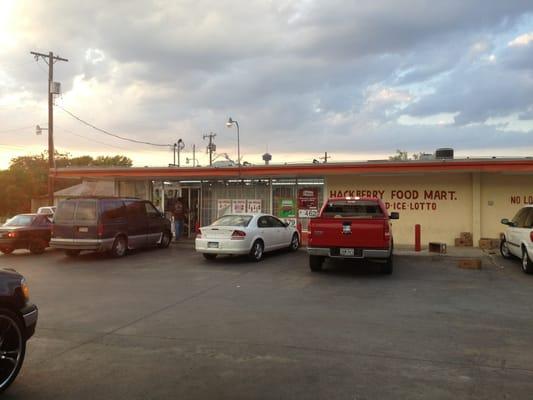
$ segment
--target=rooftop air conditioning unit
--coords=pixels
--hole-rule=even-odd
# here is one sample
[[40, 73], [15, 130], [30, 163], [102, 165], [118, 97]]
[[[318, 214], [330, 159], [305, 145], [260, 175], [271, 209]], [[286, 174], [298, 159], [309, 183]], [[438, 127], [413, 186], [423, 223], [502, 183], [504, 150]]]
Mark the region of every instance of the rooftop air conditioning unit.
[[454, 149], [452, 148], [440, 148], [435, 151], [435, 158], [438, 159], [454, 159]]

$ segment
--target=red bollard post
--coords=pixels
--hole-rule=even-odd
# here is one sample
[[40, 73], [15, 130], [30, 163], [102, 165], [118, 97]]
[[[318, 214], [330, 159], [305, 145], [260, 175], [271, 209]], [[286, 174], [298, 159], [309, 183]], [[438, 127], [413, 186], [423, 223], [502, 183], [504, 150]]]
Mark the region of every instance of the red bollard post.
[[421, 251], [421, 226], [420, 224], [416, 224], [415, 227], [415, 251], [417, 252]]

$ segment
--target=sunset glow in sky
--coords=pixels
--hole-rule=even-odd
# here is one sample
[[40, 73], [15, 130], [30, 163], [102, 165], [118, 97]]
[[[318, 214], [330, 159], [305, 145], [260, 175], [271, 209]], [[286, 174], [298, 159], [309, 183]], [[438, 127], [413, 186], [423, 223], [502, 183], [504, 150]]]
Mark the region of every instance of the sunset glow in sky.
[[[386, 158], [398, 149], [414, 152], [432, 152], [439, 147], [452, 147], [462, 156], [533, 156], [533, 8], [530, 1], [363, 1], [272, 0], [268, 1], [95, 1], [84, 3], [68, 1], [40, 2], [0, 0], [0, 168], [6, 168], [11, 157], [46, 150], [46, 131], [38, 137], [34, 125], [47, 126], [47, 65], [41, 60], [36, 62], [29, 51], [52, 52], [70, 60], [55, 64], [55, 80], [61, 82], [63, 92], [55, 103], [100, 128], [131, 139], [171, 145], [181, 137], [186, 144], [182, 160], [192, 157], [192, 144], [196, 144], [200, 164], [207, 164], [203, 134], [215, 132], [218, 151], [236, 159], [236, 130], [224, 127], [228, 117], [238, 120], [241, 128], [241, 152], [245, 161], [261, 163], [261, 154], [268, 150], [273, 156], [273, 162], [310, 162], [327, 151], [334, 161]], [[55, 107], [56, 149], [76, 155], [124, 154], [132, 158], [135, 166], [163, 166], [173, 161], [171, 149], [125, 142], [92, 129]]]

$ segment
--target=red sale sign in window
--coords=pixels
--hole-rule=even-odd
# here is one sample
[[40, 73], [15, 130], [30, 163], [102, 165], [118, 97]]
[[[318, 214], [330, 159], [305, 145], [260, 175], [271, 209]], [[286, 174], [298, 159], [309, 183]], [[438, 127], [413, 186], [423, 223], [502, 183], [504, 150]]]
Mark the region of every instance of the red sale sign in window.
[[298, 209], [316, 209], [318, 206], [318, 188], [302, 188], [298, 190]]

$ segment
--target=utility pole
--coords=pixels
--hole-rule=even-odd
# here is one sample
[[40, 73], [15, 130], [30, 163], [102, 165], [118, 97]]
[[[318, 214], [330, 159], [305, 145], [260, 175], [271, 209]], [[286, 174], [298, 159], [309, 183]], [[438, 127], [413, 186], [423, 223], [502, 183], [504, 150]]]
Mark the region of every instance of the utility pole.
[[[178, 159], [178, 167], [180, 167], [180, 151], [184, 149], [185, 145], [184, 141], [180, 138], [177, 143], [176, 142], [174, 146], [175, 150], [177, 147]], [[174, 159], [174, 163], [175, 165], [175, 161]]]
[[60, 61], [68, 62], [68, 59], [62, 58], [58, 56], [54, 56], [52, 51], [47, 54], [45, 54], [31, 51], [30, 53], [35, 57], [37, 62], [40, 56], [48, 65], [49, 69], [48, 74], [48, 159], [49, 163], [48, 184], [48, 199], [49, 205], [54, 205], [54, 176], [52, 175], [52, 171], [55, 167], [54, 149], [53, 130], [53, 98], [54, 92], [52, 87], [53, 85], [53, 66], [55, 62]]
[[331, 158], [331, 156], [328, 156], [328, 154], [326, 151], [324, 157], [321, 157], [319, 158], [324, 160], [324, 163], [327, 163], [329, 158]]
[[203, 135], [203, 139], [209, 138], [209, 142], [207, 147], [207, 151], [209, 154], [209, 165], [212, 166], [213, 156], [213, 154], [216, 150], [216, 146], [212, 139], [217, 135], [211, 132], [212, 133]]
[[192, 160], [192, 166], [195, 168], [198, 163], [198, 159], [197, 161], [195, 154], [196, 154], [196, 147], [194, 143], [193, 146], [193, 154], [192, 159], [187, 157], [186, 159], [186, 163], [189, 164]]
[[173, 164], [172, 164], [175, 168], [176, 164], [176, 153], [177, 143], [174, 143], [173, 146]]

